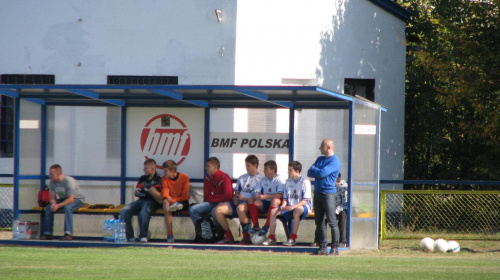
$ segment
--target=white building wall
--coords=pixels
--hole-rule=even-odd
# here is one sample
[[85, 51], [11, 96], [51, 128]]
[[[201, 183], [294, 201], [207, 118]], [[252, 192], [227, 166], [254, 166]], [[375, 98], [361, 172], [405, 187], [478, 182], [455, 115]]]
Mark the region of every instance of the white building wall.
[[[83, 0], [61, 1], [54, 0], [40, 1], [19, 0], [5, 2], [0, 11], [0, 74], [55, 74], [57, 84], [106, 84], [106, 75], [166, 75], [179, 76], [179, 84], [234, 84], [234, 63], [236, 2], [227, 0], [198, 1], [194, 0], [172, 1], [141, 1], [129, 0], [87, 1]], [[215, 9], [222, 9], [224, 13], [224, 24], [218, 22], [215, 13]]]
[[387, 107], [389, 111], [382, 113], [381, 163], [382, 161], [380, 179], [403, 179], [404, 127], [405, 38], [405, 23], [369, 1], [317, 0], [313, 1], [285, 0], [268, 1], [264, 0], [238, 1], [235, 79], [236, 84], [255, 85], [267, 84], [272, 85], [295, 83], [320, 86], [338, 92], [344, 92], [344, 78], [375, 79], [375, 102]]
[[[289, 0], [246, 0], [234, 1], [228, 0], [138, 1], [130, 0], [86, 1], [82, 0], [60, 1], [55, 0], [39, 1], [7, 1], [0, 10], [0, 74], [54, 74], [57, 84], [106, 84], [106, 75], [170, 75], [179, 77], [179, 84], [279, 85], [289, 83], [285, 79], [304, 79], [304, 84], [313, 84], [342, 93], [345, 78], [375, 78], [375, 101], [387, 107], [388, 111], [382, 114], [381, 179], [400, 179], [403, 175], [404, 111], [405, 23], [368, 1], [315, 0], [311, 1]], [[216, 8], [222, 10], [222, 23], [218, 22], [215, 13]]]

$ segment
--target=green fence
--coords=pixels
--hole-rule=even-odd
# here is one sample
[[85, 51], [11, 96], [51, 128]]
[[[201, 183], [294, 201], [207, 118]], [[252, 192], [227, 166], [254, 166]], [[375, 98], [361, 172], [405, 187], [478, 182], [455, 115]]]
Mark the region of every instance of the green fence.
[[381, 194], [381, 239], [421, 238], [428, 236], [435, 238], [456, 239], [471, 239], [500, 240], [500, 191], [448, 191], [414, 190], [405, 191], [383, 190]]

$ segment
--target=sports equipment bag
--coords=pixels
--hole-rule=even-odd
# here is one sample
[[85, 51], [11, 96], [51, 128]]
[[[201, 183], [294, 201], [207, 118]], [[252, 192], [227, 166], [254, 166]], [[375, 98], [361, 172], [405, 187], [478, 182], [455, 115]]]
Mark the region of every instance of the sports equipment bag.
[[50, 203], [49, 190], [47, 186], [44, 186], [46, 187], [42, 190], [39, 190], [38, 195], [38, 203], [39, 207], [44, 207], [48, 205]]
[[204, 216], [196, 222], [195, 227], [195, 232], [196, 234], [195, 241], [199, 243], [211, 243], [215, 242], [216, 238], [215, 232], [215, 228], [214, 224], [212, 220], [209, 216]]

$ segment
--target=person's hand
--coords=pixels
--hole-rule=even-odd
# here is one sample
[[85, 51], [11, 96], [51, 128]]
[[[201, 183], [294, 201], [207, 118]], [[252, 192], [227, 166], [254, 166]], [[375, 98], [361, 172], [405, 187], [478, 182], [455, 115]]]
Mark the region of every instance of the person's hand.
[[52, 212], [56, 212], [57, 211], [59, 207], [58, 208], [58, 204], [51, 204], [50, 209]]

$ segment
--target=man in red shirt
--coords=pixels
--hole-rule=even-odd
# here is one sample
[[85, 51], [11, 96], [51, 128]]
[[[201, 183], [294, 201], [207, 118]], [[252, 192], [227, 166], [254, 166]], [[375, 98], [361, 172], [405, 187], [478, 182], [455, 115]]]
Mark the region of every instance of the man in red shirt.
[[[233, 193], [232, 181], [228, 175], [220, 170], [220, 163], [217, 157], [211, 157], [206, 161], [206, 165], [205, 167], [207, 174], [204, 180], [204, 202], [191, 206], [189, 210], [191, 219], [195, 225], [202, 216], [214, 211], [212, 210], [220, 203], [227, 202], [232, 199]], [[217, 223], [216, 219], [213, 219], [215, 227], [220, 231], [220, 227]], [[214, 217], [214, 213], [212, 213], [212, 217]]]

